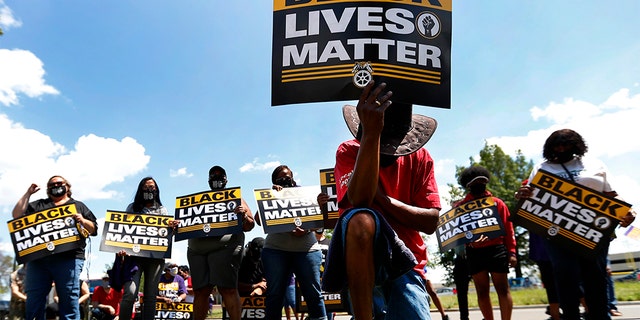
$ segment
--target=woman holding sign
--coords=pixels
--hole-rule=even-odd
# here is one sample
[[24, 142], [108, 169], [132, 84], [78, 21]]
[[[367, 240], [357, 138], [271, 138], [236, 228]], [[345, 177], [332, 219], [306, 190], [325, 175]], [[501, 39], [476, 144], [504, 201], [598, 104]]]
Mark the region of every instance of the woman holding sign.
[[[606, 260], [610, 238], [604, 237], [605, 244], [597, 254], [586, 256], [576, 254], [574, 251], [545, 239], [544, 244], [550, 258], [553, 269], [556, 287], [563, 313], [563, 319], [571, 320], [580, 319], [580, 299], [582, 295], [580, 287], [584, 288], [584, 296], [588, 311], [587, 319], [610, 319], [609, 310], [607, 306], [606, 273]], [[607, 196], [619, 198], [617, 194], [609, 183], [607, 170], [604, 164], [596, 159], [584, 157], [588, 150], [586, 143], [580, 134], [570, 129], [561, 129], [552, 133], [546, 140], [543, 147], [543, 157], [545, 161], [535, 166], [528, 180], [530, 184], [540, 169], [552, 175], [560, 177], [602, 193]], [[519, 199], [531, 198], [533, 187], [529, 184], [521, 187], [515, 195]], [[619, 224], [623, 227], [627, 227], [634, 221], [636, 213], [631, 208]]]
[[[138, 267], [130, 280], [125, 282], [123, 288], [124, 292], [120, 306], [120, 320], [130, 320], [132, 313], [134, 303], [138, 295], [140, 281], [143, 274], [145, 279], [143, 292], [144, 296], [142, 315], [142, 320], [154, 320], [156, 315], [155, 306], [155, 298], [158, 294], [158, 286], [159, 278], [163, 270], [164, 263], [164, 259], [130, 256], [124, 250], [116, 254], [122, 258], [125, 265], [132, 263]], [[128, 205], [126, 212], [136, 213], [169, 215], [167, 210], [162, 204], [159, 196], [160, 192], [156, 182], [152, 177], [145, 177], [140, 181], [134, 198], [134, 202]], [[169, 227], [177, 227], [178, 220], [169, 219]]]
[[[79, 319], [80, 315], [79, 305], [80, 283], [79, 277], [84, 265], [84, 251], [86, 244], [85, 238], [90, 235], [94, 237], [97, 233], [96, 218], [89, 208], [81, 202], [71, 198], [71, 184], [61, 176], [52, 176], [47, 183], [47, 198], [29, 202], [31, 195], [39, 191], [40, 187], [36, 184], [32, 184], [13, 209], [13, 219], [20, 219], [28, 216], [37, 217], [29, 222], [35, 225], [39, 221], [47, 221], [37, 226], [23, 228], [24, 232], [33, 227], [32, 233], [33, 237], [38, 237], [47, 231], [36, 232], [36, 229], [51, 229], [52, 225], [58, 226], [57, 220], [64, 219], [64, 224], [68, 225], [69, 220], [76, 224], [77, 231], [72, 231], [78, 235], [77, 240], [78, 246], [69, 250], [45, 255], [27, 262], [25, 290], [27, 296], [26, 305], [26, 319], [45, 319], [45, 304], [53, 282], [58, 289], [59, 297], [59, 311], [60, 319]], [[52, 250], [56, 247], [51, 241]], [[58, 243], [58, 247], [62, 247], [63, 243]]]
[[[297, 227], [290, 232], [274, 233], [269, 233], [266, 238], [262, 258], [267, 282], [266, 301], [266, 319], [281, 319], [284, 298], [291, 274], [294, 273], [308, 307], [309, 320], [326, 320], [326, 315], [324, 303], [320, 288], [320, 269], [322, 262], [321, 248], [311, 230], [305, 230]], [[298, 186], [294, 180], [292, 171], [285, 164], [275, 168], [272, 174], [272, 189], [279, 191], [285, 188]]]
[[500, 219], [504, 227], [504, 235], [490, 239], [483, 233], [476, 241], [466, 244], [466, 252], [469, 270], [476, 288], [478, 304], [485, 320], [494, 320], [490, 295], [490, 281], [492, 281], [497, 294], [500, 308], [501, 319], [506, 320], [511, 319], [513, 303], [509, 288], [508, 279], [509, 266], [513, 267], [517, 264], [516, 253], [516, 243], [513, 225], [509, 220], [510, 214], [507, 206], [501, 199], [494, 197], [486, 188], [490, 178], [490, 173], [485, 167], [474, 165], [462, 171], [459, 177], [459, 182], [468, 192], [464, 199], [454, 205], [460, 207], [467, 203], [480, 199], [489, 197], [493, 199]]

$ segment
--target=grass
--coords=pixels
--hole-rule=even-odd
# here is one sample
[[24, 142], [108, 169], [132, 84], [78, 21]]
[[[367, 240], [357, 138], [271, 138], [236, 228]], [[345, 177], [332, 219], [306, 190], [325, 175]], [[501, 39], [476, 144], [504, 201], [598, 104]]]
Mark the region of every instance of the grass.
[[[547, 304], [546, 293], [543, 288], [512, 289], [511, 292], [514, 306], [537, 305], [543, 305]], [[626, 301], [640, 301], [640, 282], [636, 281], [637, 282], [615, 282], [615, 290], [617, 299], [619, 302]], [[457, 309], [458, 307], [457, 299], [455, 295], [449, 295], [445, 296], [438, 296], [442, 304], [445, 309]], [[470, 284], [469, 301], [469, 307], [474, 309], [478, 307], [473, 284]], [[495, 292], [491, 292], [491, 297], [492, 305], [497, 306], [498, 302], [497, 294]]]
[[[511, 292], [514, 306], [537, 305], [547, 305], [546, 293], [543, 288], [528, 288], [526, 289], [512, 289]], [[620, 302], [627, 301], [640, 301], [640, 282], [614, 282], [617, 300]], [[453, 309], [457, 309], [458, 305], [456, 295], [438, 296], [445, 310]], [[469, 308], [476, 308], [478, 307], [473, 284], [471, 282], [469, 296]], [[222, 319], [222, 312], [219, 305], [215, 305], [213, 311], [206, 319]], [[498, 306], [497, 294], [491, 291], [491, 300], [494, 307]], [[435, 310], [435, 307], [432, 302], [432, 309]]]

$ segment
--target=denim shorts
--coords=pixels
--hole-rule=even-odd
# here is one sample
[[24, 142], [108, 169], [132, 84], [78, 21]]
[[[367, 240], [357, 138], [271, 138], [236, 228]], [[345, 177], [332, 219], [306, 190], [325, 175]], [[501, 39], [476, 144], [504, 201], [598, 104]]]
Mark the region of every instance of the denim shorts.
[[[417, 319], [426, 320], [430, 320], [430, 299], [426, 289], [426, 280], [419, 273], [414, 270], [410, 271], [399, 277], [374, 287], [373, 298], [374, 305], [373, 307], [374, 319], [395, 320]], [[344, 231], [350, 219], [355, 213], [363, 211], [353, 210], [346, 213], [342, 221]], [[380, 221], [374, 216], [376, 225], [375, 242], [381, 236], [380, 227]], [[345, 241], [347, 233], [343, 233], [343, 247], [346, 247]], [[376, 275], [382, 267], [376, 266]]]

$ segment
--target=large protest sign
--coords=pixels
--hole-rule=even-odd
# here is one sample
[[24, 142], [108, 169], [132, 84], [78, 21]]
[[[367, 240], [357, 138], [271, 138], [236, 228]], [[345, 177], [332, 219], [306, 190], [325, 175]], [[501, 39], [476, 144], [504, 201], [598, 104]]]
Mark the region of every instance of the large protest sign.
[[200, 237], [215, 236], [242, 232], [242, 222], [234, 212], [235, 208], [241, 205], [241, 191], [239, 187], [231, 188], [213, 191], [207, 191], [176, 198], [175, 213], [175, 218], [180, 221], [175, 237], [176, 241], [192, 238]]
[[335, 178], [334, 173], [334, 168], [330, 168], [326, 169], [320, 169], [320, 182], [321, 192], [328, 194], [330, 198], [326, 205], [326, 211], [324, 208], [323, 210], [324, 228], [330, 229], [334, 228], [339, 216], [337, 201], [337, 191]]
[[554, 175], [541, 169], [530, 182], [532, 189], [532, 194], [529, 198], [519, 200], [517, 212], [511, 216], [515, 224], [520, 225], [573, 251], [585, 255], [592, 255], [607, 243], [622, 217], [626, 215], [630, 208], [629, 204], [596, 191]]
[[80, 247], [80, 236], [76, 224], [76, 220], [71, 216], [78, 213], [75, 203], [52, 208], [24, 216], [7, 222], [15, 253], [17, 263], [25, 263], [40, 258], [57, 253], [72, 250]]
[[254, 193], [263, 227], [265, 233], [269, 233], [288, 232], [292, 231], [297, 227], [307, 230], [313, 228], [323, 228], [323, 216], [317, 202], [317, 196], [320, 189], [316, 186], [313, 187], [302, 187], [284, 188], [280, 191], [276, 191], [272, 189], [255, 189]]
[[493, 197], [485, 197], [470, 201], [452, 209], [440, 216], [436, 233], [441, 252], [449, 250], [461, 245], [475, 241], [482, 235], [484, 235], [491, 239], [504, 235], [504, 226]]
[[193, 319], [193, 304], [191, 303], [180, 302], [168, 303], [157, 301], [156, 304], [156, 314], [155, 319], [161, 319], [165, 320], [174, 319]]
[[105, 218], [105, 225], [100, 246], [100, 251], [111, 252], [118, 252], [122, 250], [126, 251], [128, 255], [155, 258], [171, 258], [172, 230], [167, 224], [171, 216], [150, 214], [119, 212], [120, 211], [107, 211]]
[[[258, 319], [266, 319], [265, 302], [265, 296], [256, 296], [246, 297], [240, 296], [241, 306], [241, 320]], [[223, 307], [222, 312], [222, 319], [230, 319], [227, 309]]]
[[394, 101], [444, 108], [450, 108], [451, 69], [450, 64], [452, 12], [452, 0], [339, 0], [274, 0], [272, 60], [272, 105], [358, 99], [362, 88], [373, 78], [379, 83], [384, 81], [394, 93]]

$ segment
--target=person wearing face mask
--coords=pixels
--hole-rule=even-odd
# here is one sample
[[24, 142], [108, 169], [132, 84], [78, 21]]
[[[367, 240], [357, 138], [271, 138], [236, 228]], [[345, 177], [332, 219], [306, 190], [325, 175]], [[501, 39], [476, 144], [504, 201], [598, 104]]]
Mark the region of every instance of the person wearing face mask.
[[[204, 320], [209, 310], [209, 297], [216, 286], [222, 297], [227, 311], [231, 320], [239, 320], [241, 316], [241, 309], [240, 298], [237, 287], [238, 283], [238, 271], [240, 267], [245, 238], [244, 232], [252, 230], [255, 223], [250, 209], [245, 200], [241, 198], [241, 204], [234, 209], [234, 213], [242, 223], [242, 231], [236, 233], [219, 236], [192, 238], [188, 240], [187, 257], [191, 271], [192, 283], [194, 294], [194, 320]], [[210, 168], [208, 182], [211, 190], [221, 190], [227, 187], [227, 173], [221, 166], [214, 166]]]
[[178, 274], [178, 266], [174, 263], [167, 263], [164, 269], [164, 273], [159, 280], [159, 292], [155, 300], [170, 304], [175, 302], [178, 303], [184, 301], [187, 295], [187, 291], [184, 279]]
[[474, 165], [463, 170], [459, 177], [459, 184], [469, 192], [464, 199], [454, 205], [456, 207], [473, 200], [488, 197], [492, 197], [495, 203], [500, 218], [504, 227], [504, 235], [490, 240], [486, 235], [482, 235], [475, 241], [466, 245], [466, 254], [470, 273], [476, 288], [478, 304], [485, 320], [493, 320], [493, 314], [490, 295], [490, 281], [492, 281], [497, 294], [500, 308], [501, 319], [506, 320], [511, 319], [513, 304], [508, 282], [509, 266], [513, 267], [517, 264], [516, 251], [516, 243], [513, 226], [510, 220], [510, 213], [505, 203], [500, 199], [492, 196], [491, 192], [486, 189], [490, 179], [490, 173], [485, 167]]
[[119, 319], [119, 307], [122, 296], [122, 290], [116, 290], [109, 285], [109, 275], [104, 273], [101, 285], [95, 287], [91, 296], [92, 308], [92, 319], [101, 320], [115, 320]]
[[25, 290], [27, 297], [25, 306], [27, 319], [45, 319], [45, 308], [52, 281], [59, 289], [59, 313], [61, 319], [78, 319], [80, 315], [79, 305], [80, 289], [80, 274], [83, 268], [85, 256], [86, 236], [96, 236], [98, 227], [95, 216], [85, 204], [72, 198], [71, 185], [65, 178], [56, 175], [50, 178], [47, 183], [47, 198], [29, 202], [30, 196], [39, 191], [40, 187], [36, 184], [31, 184], [27, 191], [19, 200], [13, 210], [12, 214], [15, 219], [59, 206], [66, 205], [74, 205], [78, 213], [71, 215], [76, 222], [78, 229], [78, 247], [73, 249], [57, 253], [33, 260], [27, 263]]
[[[266, 309], [266, 319], [281, 319], [282, 309], [284, 305], [285, 294], [293, 272], [308, 308], [309, 320], [323, 320], [327, 318], [323, 299], [320, 288], [320, 270], [322, 262], [322, 254], [321, 249], [312, 230], [307, 230], [297, 227], [291, 231], [278, 233], [271, 233], [267, 234], [262, 254], [262, 260], [264, 267], [267, 284], [265, 305]], [[280, 165], [274, 169], [271, 177], [272, 189], [279, 191], [284, 189], [298, 186], [293, 177], [293, 173], [287, 165]]]
[[[607, 264], [606, 260], [610, 240], [607, 236], [600, 240], [606, 242], [598, 253], [588, 256], [582, 256], [567, 248], [546, 238], [541, 239], [551, 262], [553, 275], [562, 313], [562, 319], [575, 320], [580, 319], [580, 299], [583, 293], [587, 311], [586, 319], [606, 320], [610, 318], [607, 295], [606, 272]], [[532, 180], [539, 170], [544, 170], [552, 174], [574, 182], [602, 193], [611, 197], [620, 198], [608, 180], [609, 174], [605, 165], [599, 160], [585, 155], [588, 150], [587, 144], [581, 135], [572, 129], [560, 129], [552, 133], [546, 140], [543, 146], [542, 155], [545, 160], [534, 167], [526, 184], [519, 188], [515, 195], [516, 199], [525, 199], [531, 196], [532, 189], [528, 182]], [[635, 220], [636, 212], [631, 208], [620, 222], [620, 227], [627, 227]]]
[[[160, 277], [164, 263], [164, 259], [134, 256], [129, 255], [123, 250], [116, 254], [121, 259], [116, 259], [117, 263], [134, 266], [133, 273], [123, 284], [123, 296], [120, 306], [121, 310], [120, 315], [120, 320], [131, 320], [134, 303], [138, 296], [141, 279], [144, 274], [144, 297], [153, 297], [157, 296], [158, 288], [158, 281]], [[139, 183], [133, 202], [127, 206], [126, 211], [130, 213], [135, 213], [165, 215], [169, 215], [168, 211], [162, 204], [160, 197], [160, 190], [155, 180], [151, 177], [145, 177]], [[142, 315], [142, 320], [152, 320], [156, 318], [155, 301], [151, 299], [146, 301], [143, 300]], [[168, 219], [168, 225], [173, 228], [177, 227], [179, 221], [172, 219]]]

